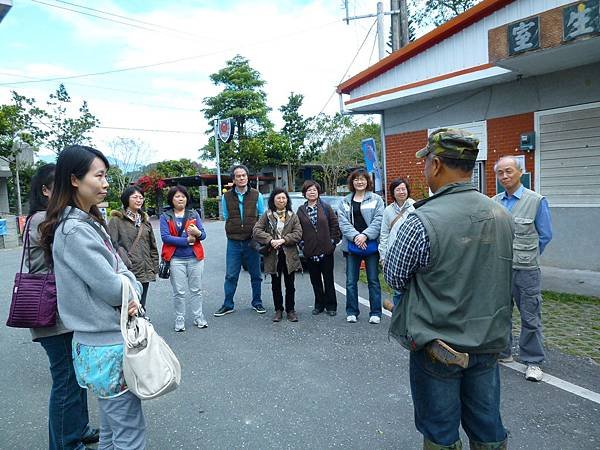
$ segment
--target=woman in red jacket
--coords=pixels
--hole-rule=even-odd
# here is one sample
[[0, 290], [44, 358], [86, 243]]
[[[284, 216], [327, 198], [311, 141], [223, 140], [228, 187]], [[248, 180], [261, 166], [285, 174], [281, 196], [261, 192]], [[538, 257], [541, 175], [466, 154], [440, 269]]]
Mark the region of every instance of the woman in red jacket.
[[162, 214], [160, 220], [160, 230], [163, 243], [162, 252], [162, 259], [170, 262], [170, 278], [173, 291], [174, 306], [176, 315], [174, 329], [178, 332], [185, 332], [185, 304], [187, 287], [189, 288], [191, 306], [194, 317], [194, 325], [200, 328], [208, 327], [202, 308], [202, 279], [204, 264], [204, 251], [201, 242], [207, 237], [200, 218], [196, 211], [187, 207], [190, 197], [186, 188], [182, 186], [175, 186], [168, 191], [167, 200], [171, 208]]

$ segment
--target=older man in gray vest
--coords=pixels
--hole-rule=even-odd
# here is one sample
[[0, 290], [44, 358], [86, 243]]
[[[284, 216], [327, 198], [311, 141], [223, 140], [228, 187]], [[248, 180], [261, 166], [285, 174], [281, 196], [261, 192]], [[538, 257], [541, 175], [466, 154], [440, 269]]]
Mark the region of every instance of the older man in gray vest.
[[416, 209], [399, 228], [396, 240], [388, 251], [384, 265], [384, 277], [392, 288], [403, 292], [403, 297], [393, 314], [389, 333], [410, 351], [410, 378], [416, 427], [424, 435], [424, 449], [461, 449], [459, 430], [461, 423], [469, 439], [471, 449], [505, 449], [507, 445], [507, 432], [502, 423], [500, 412], [500, 380], [497, 356], [508, 345], [510, 329], [513, 221], [505, 209], [475, 189], [470, 180], [478, 152], [478, 139], [462, 130], [440, 129], [430, 134], [428, 146], [416, 153], [416, 157], [424, 159], [424, 176], [434, 195], [415, 204]]
[[[493, 198], [509, 210], [513, 217], [515, 228], [513, 248], [513, 297], [521, 315], [521, 332], [519, 338], [519, 358], [528, 366], [525, 375], [526, 379], [532, 381], [541, 381], [544, 376], [540, 366], [545, 357], [543, 342], [541, 311], [542, 304], [541, 289], [541, 274], [539, 264], [539, 257], [552, 238], [552, 226], [548, 203], [544, 197], [521, 184], [522, 169], [517, 159], [512, 156], [504, 156], [495, 164], [494, 169], [498, 180], [505, 190]], [[501, 355], [501, 362], [512, 362], [511, 345]]]

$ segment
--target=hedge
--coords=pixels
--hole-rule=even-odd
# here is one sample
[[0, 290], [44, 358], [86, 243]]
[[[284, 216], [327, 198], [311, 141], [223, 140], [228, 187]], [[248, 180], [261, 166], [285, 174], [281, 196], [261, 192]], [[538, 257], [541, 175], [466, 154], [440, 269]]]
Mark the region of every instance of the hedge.
[[204, 200], [203, 204], [204, 214], [206, 218], [218, 218], [219, 214], [219, 198], [209, 198]]

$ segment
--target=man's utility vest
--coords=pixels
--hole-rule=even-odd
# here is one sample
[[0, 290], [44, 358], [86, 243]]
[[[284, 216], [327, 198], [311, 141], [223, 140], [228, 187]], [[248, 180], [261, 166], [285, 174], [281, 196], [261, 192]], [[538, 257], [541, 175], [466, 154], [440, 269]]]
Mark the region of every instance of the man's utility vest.
[[241, 215], [239, 205], [240, 201], [237, 193], [234, 188], [224, 194], [225, 198], [228, 215], [225, 226], [226, 235], [228, 239], [242, 241], [250, 239], [252, 235], [253, 228], [257, 221], [257, 203], [259, 192], [249, 187], [243, 197], [243, 218]]
[[[539, 236], [535, 226], [535, 218], [541, 203], [543, 197], [539, 194], [525, 187], [521, 198], [515, 203], [511, 212], [513, 218], [514, 224], [513, 259], [513, 268], [523, 270], [531, 270], [539, 268]], [[505, 193], [501, 193], [493, 197], [493, 200], [500, 203]]]
[[409, 282], [402, 300], [394, 312], [389, 333], [409, 350], [418, 350], [435, 339], [441, 339], [457, 350], [474, 353], [496, 353], [505, 349], [508, 344], [511, 324], [512, 240], [512, 220], [507, 210], [476, 190], [470, 183], [455, 183], [444, 186], [433, 196], [415, 204], [416, 211], [411, 214], [417, 215], [425, 227], [430, 243], [430, 265], [418, 271]]

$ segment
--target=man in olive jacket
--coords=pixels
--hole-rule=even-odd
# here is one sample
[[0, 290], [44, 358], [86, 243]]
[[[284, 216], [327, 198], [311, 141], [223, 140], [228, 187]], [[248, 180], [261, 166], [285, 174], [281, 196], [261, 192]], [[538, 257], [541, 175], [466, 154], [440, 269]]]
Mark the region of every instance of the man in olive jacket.
[[415, 204], [416, 209], [399, 228], [397, 237], [387, 254], [384, 265], [384, 277], [391, 287], [404, 293], [401, 303], [395, 308], [389, 333], [410, 351], [410, 377], [416, 427], [424, 436], [424, 449], [461, 449], [459, 430], [461, 422], [470, 442], [470, 449], [504, 449], [507, 444], [507, 434], [500, 416], [500, 383], [497, 356], [507, 345], [510, 331], [512, 256], [512, 221], [507, 211], [495, 202], [478, 192], [471, 183], [471, 176], [478, 152], [478, 139], [462, 130], [439, 129], [430, 135], [428, 146], [416, 153], [417, 158], [425, 158], [424, 173], [427, 182], [434, 195]]

